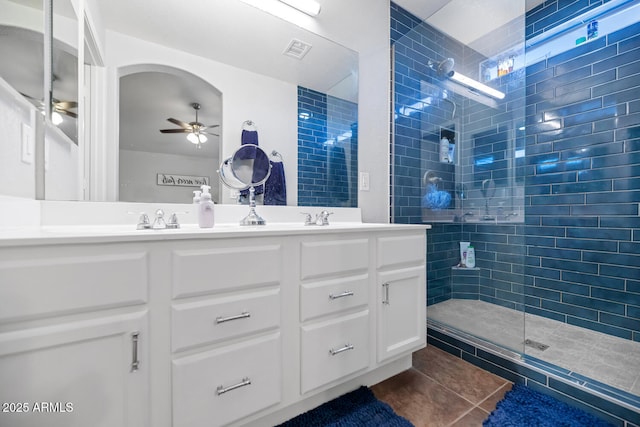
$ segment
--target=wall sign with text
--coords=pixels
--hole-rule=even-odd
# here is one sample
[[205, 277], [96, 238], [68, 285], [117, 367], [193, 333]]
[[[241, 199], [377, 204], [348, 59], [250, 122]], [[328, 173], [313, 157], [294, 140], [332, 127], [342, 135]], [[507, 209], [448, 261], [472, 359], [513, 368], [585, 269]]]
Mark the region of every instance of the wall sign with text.
[[199, 187], [202, 185], [209, 185], [210, 178], [207, 176], [193, 176], [181, 175], [169, 174], [157, 173], [157, 185], [166, 186], [176, 186]]

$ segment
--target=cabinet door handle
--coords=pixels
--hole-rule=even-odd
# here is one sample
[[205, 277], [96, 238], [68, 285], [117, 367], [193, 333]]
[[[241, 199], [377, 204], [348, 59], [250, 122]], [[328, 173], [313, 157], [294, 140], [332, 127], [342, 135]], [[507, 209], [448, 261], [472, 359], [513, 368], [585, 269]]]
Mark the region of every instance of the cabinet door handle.
[[240, 313], [242, 314], [226, 317], [217, 317], [216, 320], [216, 324], [218, 324], [230, 321], [244, 318], [248, 318], [251, 316], [249, 312]]
[[389, 283], [387, 282], [382, 285], [383, 287], [384, 295], [383, 302], [382, 300], [383, 305], [390, 305], [389, 296]]
[[245, 377], [240, 381], [242, 382], [226, 387], [222, 385], [218, 386], [216, 390], [217, 394], [217, 395], [221, 395], [225, 393], [241, 387], [247, 386], [251, 384], [251, 380], [247, 377]]
[[354, 294], [354, 292], [353, 291], [345, 290], [345, 291], [339, 294], [329, 294], [329, 298], [332, 300], [333, 300], [349, 296], [353, 296]]
[[349, 350], [353, 350], [354, 348], [354, 346], [350, 344], [346, 344], [345, 346], [334, 350], [333, 348], [329, 350], [330, 355], [333, 356], [337, 355], [338, 354]]
[[138, 352], [139, 332], [135, 332], [131, 334], [132, 346], [132, 360], [130, 370], [132, 372], [138, 371], [139, 367]]

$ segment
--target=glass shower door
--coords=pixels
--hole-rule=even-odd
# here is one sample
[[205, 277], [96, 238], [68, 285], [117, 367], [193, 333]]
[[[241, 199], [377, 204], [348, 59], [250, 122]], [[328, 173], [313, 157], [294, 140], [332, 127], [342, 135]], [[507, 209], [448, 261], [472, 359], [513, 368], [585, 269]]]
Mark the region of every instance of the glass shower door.
[[[397, 223], [429, 223], [433, 228], [427, 232], [427, 311], [430, 324], [517, 352], [524, 353], [524, 170], [525, 136], [524, 1], [511, 18], [498, 25], [485, 28], [470, 41], [467, 32], [444, 25], [444, 15], [453, 14], [460, 19], [470, 19], [479, 16], [468, 9], [478, 7], [486, 11], [496, 7], [491, 0], [471, 3], [453, 0], [424, 22], [399, 7], [392, 7], [393, 121], [392, 168], [392, 220]], [[475, 268], [462, 264], [461, 242], [473, 245], [476, 256]], [[462, 22], [461, 28], [477, 28], [477, 21]]]

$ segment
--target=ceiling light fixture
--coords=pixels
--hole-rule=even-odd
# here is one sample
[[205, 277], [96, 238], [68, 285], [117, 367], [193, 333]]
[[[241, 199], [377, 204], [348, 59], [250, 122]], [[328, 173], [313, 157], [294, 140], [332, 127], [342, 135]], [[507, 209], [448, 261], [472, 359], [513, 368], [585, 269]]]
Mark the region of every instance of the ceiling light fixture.
[[470, 88], [500, 100], [504, 99], [505, 95], [503, 92], [499, 91], [481, 83], [468, 77], [461, 74], [456, 71], [451, 71], [448, 75], [450, 79]]
[[207, 141], [207, 137], [203, 134], [192, 132], [187, 135], [187, 140], [192, 143], [198, 145]]
[[317, 2], [313, 0], [278, 0], [310, 16], [316, 17], [320, 13], [321, 9], [321, 5]]

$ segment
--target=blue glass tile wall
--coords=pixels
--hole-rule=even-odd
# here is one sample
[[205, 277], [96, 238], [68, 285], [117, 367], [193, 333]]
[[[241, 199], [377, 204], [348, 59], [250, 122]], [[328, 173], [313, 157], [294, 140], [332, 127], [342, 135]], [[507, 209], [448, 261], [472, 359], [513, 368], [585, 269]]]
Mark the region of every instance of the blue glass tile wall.
[[[481, 268], [477, 298], [629, 339], [640, 340], [640, 139], [640, 23], [527, 67], [523, 103], [526, 118], [526, 134], [520, 143], [526, 146], [526, 157], [518, 159], [516, 176], [525, 183], [524, 225], [509, 225], [434, 223], [427, 237], [428, 305], [446, 300], [463, 288], [465, 298], [473, 297], [473, 287], [456, 287], [451, 274], [451, 267], [458, 262], [458, 241], [471, 241], [476, 249], [477, 266]], [[395, 46], [395, 131], [394, 222], [422, 222], [420, 210], [421, 179], [425, 170], [433, 168], [447, 180], [453, 176], [454, 165], [438, 165], [436, 143], [424, 121], [442, 125], [447, 106], [436, 103], [429, 113], [401, 114], [400, 108], [414, 105], [424, 91], [419, 82], [432, 78], [424, 65], [426, 58], [454, 57], [466, 48], [425, 25], [406, 11], [391, 3], [391, 39]], [[526, 26], [533, 36], [604, 2], [579, 0], [570, 2], [552, 0], [528, 12]], [[495, 115], [496, 133], [478, 138], [499, 138], [500, 115]], [[497, 139], [489, 151], [502, 150]]]
[[528, 12], [526, 18], [526, 37], [531, 38], [562, 23], [567, 20], [574, 18], [592, 9], [609, 2], [611, 0], [574, 0], [570, 1], [560, 0], [549, 0], [539, 5]]
[[[527, 126], [526, 227], [526, 311], [627, 339], [640, 340], [640, 245], [638, 241], [640, 189], [640, 22], [528, 67], [527, 74]], [[545, 11], [547, 22], [560, 22], [568, 12], [559, 1], [548, 1], [527, 16], [527, 26], [535, 28]], [[583, 11], [591, 6], [588, 1], [577, 1], [574, 9]]]
[[320, 206], [357, 207], [357, 151], [358, 145], [357, 104], [302, 87], [298, 87], [298, 206]]

